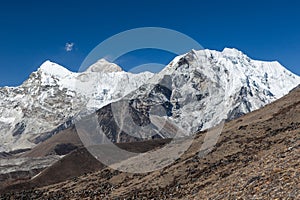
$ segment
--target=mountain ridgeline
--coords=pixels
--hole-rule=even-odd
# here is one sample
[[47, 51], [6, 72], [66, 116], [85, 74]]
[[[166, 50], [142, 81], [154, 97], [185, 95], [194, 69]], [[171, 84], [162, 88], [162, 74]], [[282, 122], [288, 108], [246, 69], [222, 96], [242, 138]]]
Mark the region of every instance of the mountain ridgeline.
[[81, 120], [89, 119], [92, 113], [96, 113], [98, 128], [106, 134], [111, 141], [119, 143], [157, 138], [167, 138], [172, 137], [179, 132], [183, 136], [210, 128], [224, 121], [231, 120], [262, 107], [285, 95], [300, 83], [300, 77], [290, 72], [277, 62], [269, 62], [253, 60], [238, 50], [225, 48], [222, 52], [207, 50], [192, 51], [177, 57], [160, 72], [156, 74], [148, 72], [134, 74], [124, 71], [118, 66], [102, 59], [83, 72], [79, 73], [71, 72], [57, 64], [47, 61], [19, 87], [6, 87], [0, 88], [0, 144], [0, 152], [9, 152], [22, 149], [30, 149], [77, 122]]

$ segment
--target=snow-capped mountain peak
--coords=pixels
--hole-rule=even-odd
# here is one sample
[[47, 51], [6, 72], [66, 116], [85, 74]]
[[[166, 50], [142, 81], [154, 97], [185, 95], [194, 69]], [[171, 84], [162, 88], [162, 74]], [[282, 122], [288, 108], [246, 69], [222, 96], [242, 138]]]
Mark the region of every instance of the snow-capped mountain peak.
[[94, 64], [86, 71], [80, 73], [76, 72], [72, 72], [58, 64], [50, 61], [46, 61], [39, 67], [37, 71], [33, 72], [23, 84], [17, 87], [6, 87], [0, 88], [0, 152], [21, 149], [30, 148], [47, 136], [53, 134], [51, 131], [68, 120], [79, 112], [82, 108], [91, 108], [96, 109], [120, 98], [134, 90], [146, 82], [154, 74], [148, 73], [133, 74], [122, 71], [120, 67], [115, 64], [106, 61], [103, 59]]
[[226, 55], [236, 56], [244, 54], [243, 52], [237, 49], [233, 48], [229, 48], [225, 47], [222, 52], [225, 56]]
[[113, 63], [108, 62], [107, 60], [102, 58], [102, 59], [99, 60], [95, 63], [89, 67], [87, 68], [86, 72], [119, 72], [123, 71], [121, 67]]
[[38, 69], [38, 71], [50, 76], [61, 77], [65, 77], [71, 74], [72, 72], [60, 65], [56, 63], [52, 62], [49, 60], [48, 60], [43, 63], [42, 64]]
[[[280, 98], [286, 94], [300, 83], [300, 77], [290, 72], [277, 62], [270, 62], [253, 60], [243, 53], [235, 49], [226, 48], [222, 52], [207, 49], [198, 51], [194, 50], [182, 56], [178, 56], [164, 69], [150, 80], [147, 84], [136, 90], [133, 94], [128, 96], [130, 104], [137, 110], [142, 113], [147, 112], [157, 105], [162, 105], [166, 111], [168, 118], [175, 123], [189, 134], [215, 126], [223, 120], [230, 120], [257, 109]], [[141, 137], [147, 138], [146, 134]], [[112, 135], [113, 131], [108, 134]], [[147, 122], [150, 120], [143, 120]], [[165, 135], [162, 137], [169, 137]]]

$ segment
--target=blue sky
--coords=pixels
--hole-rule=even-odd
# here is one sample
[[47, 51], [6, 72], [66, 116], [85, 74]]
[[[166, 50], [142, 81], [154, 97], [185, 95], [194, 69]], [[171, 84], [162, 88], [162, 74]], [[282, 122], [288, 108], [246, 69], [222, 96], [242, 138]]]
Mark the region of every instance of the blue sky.
[[[252, 58], [264, 60], [277, 60], [294, 73], [300, 75], [300, 22], [299, 1], [275, 1], [211, 0], [207, 1], [195, 0], [176, 1], [166, 0], [143, 0], [119, 1], [113, 0], [105, 1], [70, 1], [66, 0], [58, 1], [35, 1], [31, 0], [23, 1], [10, 0], [12, 1], [1, 1], [0, 8], [0, 55], [1, 61], [0, 86], [7, 85], [12, 86], [21, 84], [29, 75], [33, 71], [37, 69], [42, 62], [49, 59], [62, 65], [73, 71], [77, 71], [81, 63], [91, 50], [102, 41], [115, 34], [133, 28], [153, 26], [173, 29], [188, 35], [196, 40], [205, 48], [221, 50], [225, 47], [233, 47], [242, 51]], [[145, 62], [168, 62], [173, 55], [155, 51], [149, 54], [141, 52], [137, 52], [130, 55], [133, 61], [124, 68], [128, 68], [136, 63]], [[65, 51], [65, 43], [75, 43], [71, 51]]]

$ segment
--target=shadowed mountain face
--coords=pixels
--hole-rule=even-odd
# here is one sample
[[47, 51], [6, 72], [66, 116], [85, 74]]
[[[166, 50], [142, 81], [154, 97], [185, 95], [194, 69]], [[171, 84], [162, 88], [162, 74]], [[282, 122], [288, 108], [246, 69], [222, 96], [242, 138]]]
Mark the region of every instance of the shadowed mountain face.
[[[213, 127], [225, 120], [229, 121], [264, 106], [280, 97], [298, 84], [300, 78], [287, 71], [277, 62], [265, 62], [252, 60], [241, 52], [234, 49], [226, 49], [222, 52], [206, 50], [200, 51], [192, 51], [182, 56], [177, 57], [167, 66], [160, 72], [149, 79], [146, 83], [117, 101], [110, 103], [96, 111], [95, 115], [82, 116], [80, 113], [75, 120], [77, 128], [79, 128], [81, 138], [85, 138], [85, 146], [89, 145], [105, 143], [105, 137], [114, 143], [140, 141], [156, 138], [173, 138], [178, 132], [182, 136], [192, 135], [193, 133]], [[285, 76], [288, 83], [278, 83], [285, 82]]]
[[[120, 198], [129, 199], [152, 198], [167, 199], [234, 199], [238, 198], [249, 199], [253, 198], [266, 199], [280, 199], [284, 198], [299, 199], [300, 195], [299, 189], [300, 131], [300, 89], [298, 88], [279, 100], [251, 113], [226, 123], [219, 139], [213, 150], [207, 155], [199, 158], [199, 151], [206, 132], [198, 132], [192, 146], [178, 159], [171, 165], [160, 170], [143, 174], [133, 174], [120, 172], [107, 168], [99, 169], [92, 172], [58, 184], [41, 187], [44, 181], [36, 182], [35, 189], [9, 193], [9, 188], [2, 191], [2, 198], [28, 198], [41, 199], [62, 197], [63, 198], [87, 199], [91, 198], [110, 199]], [[66, 161], [77, 153], [71, 153], [61, 160], [60, 167], [52, 169], [64, 171], [70, 168], [72, 164]], [[84, 163], [87, 156], [83, 156], [83, 160], [76, 160], [76, 163]], [[48, 168], [47, 174], [55, 173]], [[40, 180], [38, 176], [31, 181]], [[18, 185], [10, 188], [18, 189]], [[145, 142], [140, 144], [145, 147]], [[86, 151], [83, 155], [89, 155]]]

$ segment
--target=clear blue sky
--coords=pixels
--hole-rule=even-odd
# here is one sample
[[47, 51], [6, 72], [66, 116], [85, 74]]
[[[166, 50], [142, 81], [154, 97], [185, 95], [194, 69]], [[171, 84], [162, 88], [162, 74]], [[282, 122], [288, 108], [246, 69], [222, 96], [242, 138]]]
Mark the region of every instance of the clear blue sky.
[[[254, 59], [269, 60], [277, 60], [294, 73], [300, 75], [300, 1], [273, 1], [253, 0], [249, 1], [237, 0], [204, 0], [183, 1], [167, 0], [144, 0], [118, 1], [114, 0], [82, 1], [68, 0], [35, 1], [31, 0], [23, 1], [12, 0], [8, 1], [3, 0], [0, 5], [0, 50], [1, 62], [0, 85], [19, 85], [28, 77], [31, 72], [37, 69], [42, 62], [48, 59], [61, 64], [71, 70], [77, 70], [83, 60], [92, 49], [102, 41], [115, 34], [133, 28], [150, 26], [170, 28], [186, 34], [198, 41], [205, 48], [221, 50], [225, 47], [233, 47], [241, 50]], [[152, 61], [153, 55], [165, 63], [169, 60], [168, 55], [155, 52], [148, 58], [143, 54], [144, 60]], [[72, 51], [66, 52], [65, 47], [66, 42], [75, 43]]]

